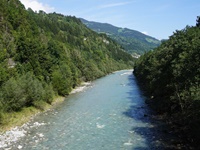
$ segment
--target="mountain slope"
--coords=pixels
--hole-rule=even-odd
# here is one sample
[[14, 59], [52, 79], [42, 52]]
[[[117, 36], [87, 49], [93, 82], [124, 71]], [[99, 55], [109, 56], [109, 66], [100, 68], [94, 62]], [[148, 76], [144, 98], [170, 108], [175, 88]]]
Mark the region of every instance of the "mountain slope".
[[26, 10], [19, 0], [0, 0], [0, 84], [0, 124], [3, 123], [4, 117], [3, 112], [9, 112], [18, 111], [25, 107], [34, 106], [40, 108], [43, 103], [51, 103], [54, 95], [67, 95], [72, 89], [83, 81], [93, 80], [107, 74], [120, 69], [132, 68], [131, 63], [133, 60], [132, 56], [124, 51], [118, 44], [105, 35], [97, 33], [89, 29], [77, 18], [55, 13], [48, 14], [42, 11], [36, 13], [30, 9]]
[[101, 23], [89, 21], [86, 20], [81, 18], [81, 20], [86, 26], [95, 31], [99, 33], [105, 33], [113, 39], [123, 46], [128, 53], [132, 54], [136, 53], [137, 54], [143, 54], [148, 51], [155, 48], [160, 45], [160, 41], [150, 36], [144, 34], [140, 32], [126, 28], [120, 28], [107, 23]]

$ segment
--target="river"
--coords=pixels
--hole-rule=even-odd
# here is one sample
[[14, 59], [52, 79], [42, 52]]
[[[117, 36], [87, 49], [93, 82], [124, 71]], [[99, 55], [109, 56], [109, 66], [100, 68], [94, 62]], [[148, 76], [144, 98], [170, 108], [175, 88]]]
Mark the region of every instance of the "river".
[[37, 116], [24, 127], [23, 136], [7, 145], [5, 149], [44, 150], [148, 150], [165, 149], [174, 148], [169, 143], [173, 141], [173, 135], [165, 132], [166, 130], [166, 125], [158, 120], [154, 119], [150, 117], [153, 113], [145, 103], [145, 98], [141, 92], [133, 75], [131, 70], [122, 70], [124, 71], [119, 71], [97, 80], [88, 85], [83, 91], [69, 95], [63, 103], [52, 109]]

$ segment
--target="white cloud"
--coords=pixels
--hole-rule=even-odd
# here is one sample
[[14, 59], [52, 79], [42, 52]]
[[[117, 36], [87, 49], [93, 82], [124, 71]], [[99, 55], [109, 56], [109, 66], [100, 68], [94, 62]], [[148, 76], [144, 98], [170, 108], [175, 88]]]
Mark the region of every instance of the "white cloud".
[[142, 32], [140, 32], [146, 35], [149, 35], [148, 32], [144, 31]]
[[49, 5], [41, 3], [42, 2], [38, 2], [38, 0], [20, 0], [22, 4], [25, 4], [23, 5], [27, 8], [25, 9], [30, 8], [35, 11], [37, 11], [42, 10], [48, 13], [54, 11], [55, 9], [54, 8], [49, 6]]

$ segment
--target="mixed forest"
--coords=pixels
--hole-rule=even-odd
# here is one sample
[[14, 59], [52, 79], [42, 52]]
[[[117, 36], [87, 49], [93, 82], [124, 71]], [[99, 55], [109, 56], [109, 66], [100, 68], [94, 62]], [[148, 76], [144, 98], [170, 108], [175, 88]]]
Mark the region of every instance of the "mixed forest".
[[198, 16], [196, 26], [186, 26], [183, 30], [177, 31], [165, 41], [156, 49], [145, 54], [141, 57], [137, 61], [134, 68], [134, 72], [141, 86], [146, 92], [149, 97], [148, 102], [161, 114], [165, 115], [174, 126], [185, 138], [197, 144], [200, 139], [199, 135], [200, 135], [200, 73], [200, 18]]
[[4, 114], [21, 110], [22, 108], [32, 106], [32, 107], [41, 108], [42, 103], [52, 103], [54, 97], [58, 95], [65, 96], [69, 94], [72, 89], [84, 81], [90, 81], [117, 70], [121, 69], [132, 68], [133, 60], [132, 56], [124, 51], [121, 46], [112, 40], [104, 34], [99, 34], [89, 29], [77, 18], [70, 16], [65, 16], [61, 14], [53, 13], [48, 14], [43, 11], [35, 12], [31, 9], [26, 10], [19, 0], [0, 0], [0, 124], [6, 123], [5, 122]]
[[152, 37], [144, 34], [138, 31], [129, 29], [127, 28], [123, 28], [117, 27], [107, 23], [100, 23], [86, 20], [81, 18], [81, 21], [89, 28], [99, 33], [104, 33], [121, 45], [126, 51], [136, 57], [145, 53], [159, 46], [161, 42], [155, 38]]

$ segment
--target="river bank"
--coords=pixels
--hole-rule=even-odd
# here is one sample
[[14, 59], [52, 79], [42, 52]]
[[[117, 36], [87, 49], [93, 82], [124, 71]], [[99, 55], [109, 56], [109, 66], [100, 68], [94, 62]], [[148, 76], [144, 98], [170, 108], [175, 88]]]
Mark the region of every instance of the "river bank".
[[39, 109], [32, 106], [30, 107], [23, 108], [21, 111], [17, 112], [13, 112], [4, 114], [3, 117], [4, 122], [0, 127], [0, 132], [1, 134], [16, 127], [17, 126], [21, 126], [29, 121], [37, 115], [42, 112], [48, 111], [50, 109], [56, 105], [64, 101], [65, 97], [64, 97], [59, 96], [55, 97], [52, 103], [53, 104], [43, 103], [44, 104], [40, 107], [43, 109]]
[[[34, 125], [30, 125], [30, 122], [38, 115], [45, 112], [49, 111], [65, 100], [65, 97], [60, 96], [56, 96], [58, 97], [55, 97], [51, 105], [46, 103], [41, 107], [44, 109], [38, 109], [34, 107], [30, 107], [24, 108], [19, 112], [16, 112], [4, 114], [5, 120], [5, 124], [1, 125], [0, 128], [0, 149], [8, 146], [12, 143], [17, 141], [20, 138], [24, 136], [25, 136], [27, 130], [34, 127], [38, 127], [46, 124], [42, 123], [35, 122]], [[72, 94], [83, 91], [87, 86], [91, 84], [90, 82], [84, 82], [79, 86], [78, 86], [71, 91], [70, 94]], [[17, 149], [20, 149], [20, 145], [19, 148]], [[43, 135], [38, 135], [41, 136]]]
[[34, 127], [38, 127], [44, 124], [38, 123], [36, 122], [34, 126], [31, 126], [29, 125], [30, 121], [34, 119], [34, 117], [35, 117], [41, 113], [44, 112], [48, 111], [54, 107], [58, 104], [63, 102], [65, 98], [66, 97], [57, 96], [59, 97], [55, 97], [51, 105], [46, 103], [42, 106], [43, 108], [43, 110], [32, 107], [23, 108], [20, 112], [16, 112], [4, 114], [5, 120], [6, 120], [5, 124], [1, 125], [0, 128], [0, 149], [8, 146], [12, 143], [17, 141], [20, 138], [24, 136], [25, 136], [26, 130], [31, 128]]
[[106, 150], [127, 149], [125, 150], [140, 149], [162, 150], [167, 149], [180, 149], [181, 146], [177, 138], [173, 133], [164, 131], [169, 131], [165, 123], [161, 122], [157, 119], [154, 119], [151, 114], [154, 114], [145, 103], [145, 98], [138, 87], [134, 76], [132, 76], [132, 71], [121, 71], [109, 75], [93, 82], [87, 89], [82, 92], [69, 95], [63, 103], [51, 110], [36, 116], [30, 123], [8, 133], [7, 135], [11, 134], [22, 135], [15, 141], [8, 142], [10, 139], [3, 143], [9, 145], [3, 149], [27, 149], [31, 150], [52, 149], [61, 149], [86, 150], [91, 149], [100, 150], [104, 149]]

